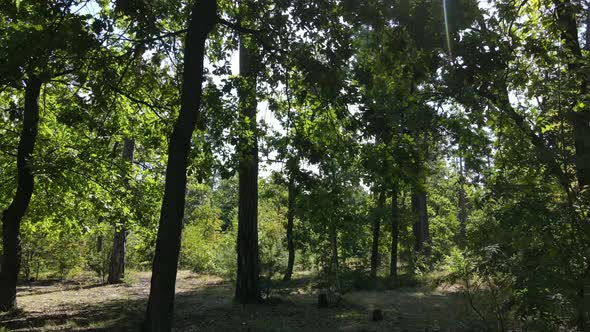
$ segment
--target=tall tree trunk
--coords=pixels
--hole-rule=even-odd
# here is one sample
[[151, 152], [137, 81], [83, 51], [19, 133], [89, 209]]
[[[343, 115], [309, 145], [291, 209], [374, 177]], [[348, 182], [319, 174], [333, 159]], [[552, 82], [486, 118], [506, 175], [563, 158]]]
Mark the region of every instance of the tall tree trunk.
[[412, 226], [414, 237], [414, 252], [418, 253], [422, 252], [424, 243], [424, 234], [422, 221], [420, 217], [420, 194], [414, 189], [411, 196], [411, 200], [412, 214], [414, 222]]
[[397, 259], [398, 249], [399, 227], [399, 216], [398, 195], [398, 191], [397, 186], [394, 186], [391, 194], [392, 198], [391, 213], [391, 251], [390, 274], [390, 278], [394, 279], [397, 275]]
[[338, 257], [337, 228], [335, 222], [332, 220], [329, 231], [331, 250], [331, 272], [334, 278], [335, 286], [337, 291], [341, 292], [341, 287], [339, 277], [339, 262]]
[[377, 212], [373, 219], [372, 228], [372, 240], [371, 263], [371, 270], [370, 274], [372, 278], [376, 278], [379, 261], [379, 244], [380, 226], [381, 220], [383, 216], [383, 211], [385, 203], [385, 191], [383, 189], [379, 194], [377, 208]]
[[201, 102], [205, 49], [205, 43], [209, 33], [215, 25], [217, 20], [217, 5], [216, 0], [200, 0], [194, 2], [185, 40], [183, 82], [181, 97], [181, 108], [169, 144], [165, 189], [161, 212], [152, 271], [151, 285], [146, 314], [143, 326], [143, 331], [170, 331], [172, 327], [172, 322], [175, 286], [185, 202], [185, 194], [187, 178], [186, 171], [191, 144], [191, 139], [199, 114], [199, 107]]
[[426, 245], [424, 248], [424, 254], [428, 256], [431, 252], [431, 245], [430, 247], [431, 242], [429, 225], [429, 221], [427, 207], [427, 195], [425, 191], [420, 192], [420, 211], [419, 216], [422, 227], [423, 234], [422, 237]]
[[[580, 190], [590, 185], [590, 104], [586, 101], [590, 83], [590, 78], [587, 73], [587, 67], [578, 38], [577, 8], [571, 1], [557, 0], [553, 0], [556, 11], [557, 25], [560, 30], [563, 45], [567, 48], [570, 53], [566, 56], [569, 71], [578, 75], [580, 82], [580, 98], [574, 102], [569, 111], [569, 116], [573, 129], [575, 152], [575, 160], [578, 183]], [[586, 26], [586, 42], [585, 49], [590, 50], [588, 33], [590, 32], [590, 26]], [[574, 106], [581, 102], [585, 105], [578, 110], [574, 110]], [[590, 15], [590, 9], [588, 9], [588, 15]], [[589, 18], [586, 22], [590, 22]]]
[[466, 202], [465, 181], [463, 165], [463, 159], [461, 156], [459, 159], [459, 186], [460, 184], [458, 201], [459, 209], [459, 213], [458, 217], [460, 226], [459, 243], [463, 244], [465, 240], [466, 226]]
[[414, 251], [417, 252], [422, 252], [426, 255], [430, 254], [429, 246], [424, 246], [430, 242], [429, 223], [427, 209], [427, 196], [425, 191], [415, 189], [411, 198], [412, 209], [415, 217], [415, 222], [413, 225], [413, 232], [415, 236]]
[[[122, 221], [121, 225], [115, 226], [115, 231], [113, 239], [113, 246], [110, 260], [109, 273], [107, 280], [108, 284], [112, 284], [121, 283], [123, 280], [125, 272], [126, 254], [126, 243], [127, 231], [125, 221]], [[127, 162], [131, 165], [133, 163], [134, 157], [135, 144], [134, 140], [128, 138], [124, 138], [123, 150], [122, 155], [123, 160]], [[130, 188], [128, 174], [122, 174], [124, 187], [129, 190]]]
[[[578, 73], [580, 80], [580, 98], [584, 105], [581, 110], [572, 112], [571, 121], [573, 123], [576, 161], [576, 169], [579, 188], [585, 192], [586, 200], [590, 195], [590, 108], [588, 101], [588, 95], [590, 88], [590, 79], [587, 62], [581, 51], [578, 39], [578, 32], [575, 12], [566, 16], [566, 26], [570, 26], [564, 30], [571, 32], [562, 35], [566, 40], [570, 40], [569, 44], [574, 53], [577, 58], [572, 65], [572, 69]], [[588, 280], [588, 274], [585, 272], [579, 277], [579, 288], [577, 294], [579, 303], [577, 308], [578, 312], [577, 325], [580, 332], [588, 331], [588, 309], [586, 305], [585, 290]], [[586, 11], [586, 37], [584, 49], [590, 52], [590, 4], [588, 4]], [[568, 5], [567, 11], [575, 7], [570, 3], [567, 3], [562, 6]], [[589, 263], [586, 260], [586, 267]], [[584, 271], [588, 271], [588, 266]]]
[[283, 280], [287, 281], [291, 280], [294, 266], [295, 256], [295, 249], [293, 237], [293, 229], [295, 210], [295, 177], [293, 171], [290, 171], [289, 181], [288, 188], [288, 203], [287, 220], [287, 224], [286, 235], [287, 239], [288, 259], [287, 268], [284, 275]]
[[252, 42], [242, 35], [239, 52], [241, 83], [238, 91], [240, 100], [239, 110], [242, 127], [242, 134], [239, 140], [238, 152], [239, 156], [239, 196], [237, 250], [237, 276], [235, 297], [242, 304], [259, 302], [261, 299], [259, 279], [258, 223], [258, 159], [257, 134], [256, 111], [257, 107], [256, 94], [256, 64]]
[[101, 253], [103, 249], [103, 236], [104, 235], [100, 234], [97, 236], [97, 240], [96, 249], [97, 253]]
[[39, 115], [39, 107], [38, 103], [42, 82], [38, 77], [32, 77], [26, 80], [24, 118], [17, 154], [17, 189], [9, 208], [3, 211], [2, 224], [3, 253], [0, 278], [0, 311], [16, 309], [16, 286], [20, 267], [22, 248], [21, 249], [20, 228], [21, 222], [29, 205], [34, 189], [34, 177], [32, 171], [32, 156], [38, 131]]
[[[556, 25], [559, 30], [562, 44], [565, 49], [564, 59], [567, 63], [569, 73], [576, 75], [580, 83], [579, 94], [572, 96], [572, 103], [566, 106], [568, 108], [564, 112], [567, 116], [573, 130], [576, 176], [579, 189], [582, 190], [590, 185], [590, 107], [587, 101], [590, 84], [590, 77], [587, 73], [588, 69], [586, 60], [583, 55], [578, 38], [577, 12], [579, 7], [575, 6], [573, 2], [566, 0], [554, 0]], [[551, 172], [558, 178], [568, 197], [571, 203], [573, 201], [569, 178], [559, 163], [556, 153], [549, 147], [545, 143], [537, 133], [531, 130], [524, 120], [522, 115], [518, 114], [512, 107], [509, 101], [509, 92], [504, 82], [502, 90], [504, 94], [499, 103], [507, 111], [519, 128], [529, 135], [534, 146], [538, 149], [541, 160], [547, 163]], [[577, 325], [579, 332], [588, 330], [586, 315], [584, 286], [587, 282], [587, 273], [583, 272], [577, 279], [581, 286], [578, 292], [578, 314]], [[590, 25], [586, 24], [586, 49], [590, 49]], [[590, 191], [586, 190], [584, 195], [586, 200]], [[587, 271], [587, 262], [581, 270]], [[584, 105], [579, 109], [575, 109], [580, 103]], [[590, 6], [587, 10], [587, 15], [590, 15]], [[590, 16], [587, 16], [587, 23], [590, 23]]]

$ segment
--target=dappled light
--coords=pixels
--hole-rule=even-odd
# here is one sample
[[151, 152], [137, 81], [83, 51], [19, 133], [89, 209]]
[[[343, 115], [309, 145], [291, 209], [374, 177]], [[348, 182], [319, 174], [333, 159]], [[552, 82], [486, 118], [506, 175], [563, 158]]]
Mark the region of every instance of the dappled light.
[[590, 0], [67, 0], [2, 0], [0, 10], [0, 331], [221, 331], [590, 332]]

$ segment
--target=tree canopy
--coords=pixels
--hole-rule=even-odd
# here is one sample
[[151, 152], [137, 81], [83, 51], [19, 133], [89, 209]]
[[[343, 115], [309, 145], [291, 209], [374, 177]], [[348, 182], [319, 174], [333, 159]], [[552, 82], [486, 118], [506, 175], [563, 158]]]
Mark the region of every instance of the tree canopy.
[[288, 281], [309, 270], [330, 302], [364, 282], [372, 289], [400, 287], [426, 276], [439, 275], [438, 284], [459, 285], [486, 330], [590, 330], [590, 58], [590, 2], [567, 0], [438, 0], [323, 0], [319, 1], [223, 0], [11, 0], [0, 3], [0, 205], [2, 213], [2, 256], [0, 268], [0, 311], [17, 308], [17, 283], [46, 278], [67, 278], [90, 270], [104, 283], [123, 283], [130, 270], [152, 271], [149, 298], [141, 329], [148, 331], [169, 331], [174, 325], [175, 286], [178, 269], [217, 275], [235, 283], [235, 300], [245, 305], [267, 302], [278, 278]]

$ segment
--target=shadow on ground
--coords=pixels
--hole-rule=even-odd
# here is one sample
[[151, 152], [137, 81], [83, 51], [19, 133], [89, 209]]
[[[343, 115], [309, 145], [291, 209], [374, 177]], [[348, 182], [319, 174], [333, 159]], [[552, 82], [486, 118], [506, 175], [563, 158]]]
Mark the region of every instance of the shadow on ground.
[[[374, 292], [366, 291], [347, 294], [339, 307], [320, 309], [316, 306], [317, 295], [304, 289], [305, 281], [294, 281], [272, 293], [281, 299], [258, 305], [240, 305], [232, 302], [233, 288], [231, 283], [209, 283], [189, 289], [186, 285], [177, 290], [175, 306], [175, 331], [182, 331], [404, 331], [408, 332], [441, 331], [477, 331], [475, 323], [464, 310], [462, 302], [456, 294], [440, 294], [414, 289]], [[89, 303], [83, 302], [69, 303], [40, 311], [24, 311], [8, 314], [0, 314], [0, 325], [14, 331], [137, 331], [146, 306], [146, 289], [122, 299], [95, 299]], [[370, 321], [370, 312], [376, 308], [383, 310], [384, 320], [377, 322]], [[116, 292], [130, 292], [125, 287], [113, 288], [106, 287], [103, 293]], [[89, 294], [96, 293], [100, 287], [94, 285], [88, 289]], [[65, 289], [66, 293], [80, 291]], [[35, 308], [31, 301], [27, 307]], [[142, 288], [148, 285], [141, 283]]]

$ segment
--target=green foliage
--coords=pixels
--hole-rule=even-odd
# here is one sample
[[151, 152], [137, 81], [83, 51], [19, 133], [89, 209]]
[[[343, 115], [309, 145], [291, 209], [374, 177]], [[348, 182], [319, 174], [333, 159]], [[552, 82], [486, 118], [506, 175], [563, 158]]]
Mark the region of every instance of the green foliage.
[[193, 271], [202, 273], [218, 271], [216, 256], [224, 242], [223, 238], [229, 235], [222, 231], [222, 222], [217, 217], [216, 211], [202, 205], [197, 207], [189, 217], [190, 223], [184, 225], [182, 240], [180, 267], [192, 269]]
[[[245, 34], [257, 56], [256, 98], [259, 108], [260, 156], [268, 159], [274, 174], [259, 179], [258, 230], [261, 276], [269, 280], [281, 276], [287, 263], [286, 224], [290, 190], [295, 211], [293, 238], [296, 250], [296, 269], [317, 271], [323, 287], [344, 291], [410, 285], [434, 271], [449, 273], [448, 282], [460, 284], [475, 312], [490, 329], [519, 322], [531, 330], [585, 329], [590, 323], [590, 229], [588, 225], [590, 168], [588, 46], [579, 39], [590, 31], [582, 22], [589, 15], [587, 6], [574, 1], [424, 1], [322, 1], [305, 3], [286, 1], [247, 1], [245, 6], [219, 0], [219, 17], [264, 32], [248, 34], [219, 23], [209, 37], [201, 115], [192, 138], [179, 268], [234, 278], [236, 273], [237, 165], [240, 137], [253, 137], [238, 118], [239, 96], [235, 93], [245, 82], [232, 72], [233, 56]], [[0, 211], [11, 204], [17, 188], [16, 158], [25, 102], [24, 82], [33, 77], [42, 78], [39, 131], [34, 152], [28, 159], [35, 176], [35, 191], [20, 230], [23, 244], [21, 278], [70, 277], [83, 269], [94, 271], [103, 281], [107, 273], [114, 229], [127, 229], [127, 268], [149, 270], [153, 260], [169, 137], [180, 106], [183, 39], [189, 6], [183, 1], [94, 1], [14, 1], [0, 4], [0, 109]], [[399, 265], [403, 275], [384, 281], [391, 253], [391, 191], [399, 192]], [[415, 252], [413, 227], [418, 218], [409, 198], [416, 192], [426, 193], [429, 234], [423, 252]], [[373, 223], [381, 219], [378, 278], [369, 278]], [[133, 164], [120, 157], [124, 138], [137, 143]], [[379, 192], [385, 192], [385, 211], [376, 211]]]
[[285, 249], [285, 230], [287, 214], [287, 194], [284, 186], [265, 181], [261, 183], [261, 191], [259, 199], [259, 250], [261, 273], [267, 280], [271, 280], [278, 275], [282, 274], [287, 264], [287, 253]]

